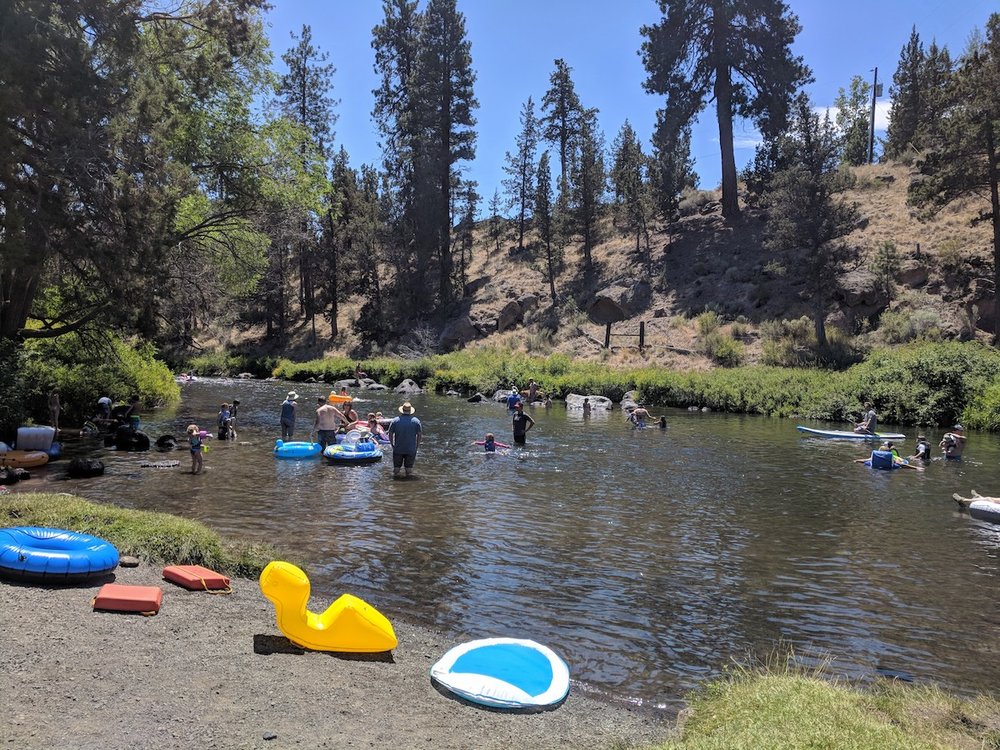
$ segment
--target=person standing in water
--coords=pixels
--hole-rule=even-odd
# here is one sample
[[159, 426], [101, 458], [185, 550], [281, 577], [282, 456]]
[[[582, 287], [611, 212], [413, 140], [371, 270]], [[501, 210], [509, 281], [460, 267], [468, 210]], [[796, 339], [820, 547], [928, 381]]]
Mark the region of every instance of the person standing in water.
[[203, 447], [199, 427], [195, 424], [190, 424], [186, 431], [189, 441], [192, 464], [190, 472], [194, 475], [199, 474], [203, 468]]
[[280, 421], [282, 436], [282, 441], [289, 441], [293, 437], [295, 426], [295, 413], [298, 394], [293, 391], [289, 391], [281, 406]]
[[513, 440], [516, 445], [525, 445], [526, 441], [526, 433], [535, 425], [534, 421], [528, 414], [524, 413], [523, 405], [521, 402], [517, 402], [514, 407], [514, 412], [512, 418], [512, 424]]
[[393, 478], [399, 477], [401, 469], [405, 471], [405, 476], [409, 477], [415, 462], [415, 458], [422, 438], [422, 426], [419, 420], [413, 415], [414, 411], [411, 403], [407, 401], [399, 407], [400, 416], [393, 419], [390, 423], [387, 431], [393, 450]]

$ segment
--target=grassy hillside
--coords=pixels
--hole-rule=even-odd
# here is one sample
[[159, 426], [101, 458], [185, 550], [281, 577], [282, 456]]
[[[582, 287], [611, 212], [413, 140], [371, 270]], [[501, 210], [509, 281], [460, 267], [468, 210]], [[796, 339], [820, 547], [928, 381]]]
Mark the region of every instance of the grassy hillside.
[[[603, 223], [601, 242], [594, 250], [594, 273], [583, 276], [579, 245], [566, 247], [566, 264], [556, 281], [559, 303], [552, 306], [541, 254], [530, 233], [522, 251], [510, 237], [497, 253], [482, 228], [467, 279], [467, 298], [452, 319], [426, 325], [387, 347], [385, 353], [412, 356], [468, 344], [523, 350], [538, 354], [564, 353], [573, 357], [627, 364], [655, 364], [683, 370], [703, 370], [722, 363], [796, 364], [796, 352], [808, 349], [811, 325], [792, 322], [809, 313], [808, 293], [796, 276], [796, 260], [762, 248], [763, 218], [747, 210], [741, 224], [728, 227], [722, 220], [715, 193], [702, 191], [685, 196], [679, 222], [653, 227], [651, 268], [647, 269], [635, 251], [635, 236], [622, 236], [609, 216]], [[894, 164], [855, 168], [856, 183], [845, 199], [857, 203], [862, 218], [846, 240], [857, 252], [856, 260], [836, 283], [838, 303], [828, 319], [834, 339], [849, 362], [854, 345], [896, 344], [919, 339], [983, 339], [994, 304], [984, 282], [991, 268], [989, 222], [973, 223], [984, 207], [973, 201], [960, 202], [929, 218], [905, 203], [912, 172], [906, 165]], [[316, 345], [310, 345], [310, 329], [302, 325], [282, 353], [295, 359], [311, 359], [331, 354], [362, 355], [349, 324], [361, 300], [352, 300], [342, 307], [341, 322], [345, 332], [332, 343], [321, 322]], [[890, 301], [877, 291], [870, 263], [884, 243], [893, 242], [897, 253], [894, 293]], [[593, 319], [593, 304], [603, 296], [622, 307], [627, 319], [614, 325], [611, 350], [604, 350], [604, 324]], [[262, 331], [230, 329], [208, 333], [199, 343], [209, 350], [260, 341]], [[520, 301], [521, 313], [512, 328], [496, 329], [505, 306]], [[460, 320], [468, 335], [449, 342], [441, 341], [442, 329]], [[647, 347], [640, 354], [634, 335], [644, 321]]]

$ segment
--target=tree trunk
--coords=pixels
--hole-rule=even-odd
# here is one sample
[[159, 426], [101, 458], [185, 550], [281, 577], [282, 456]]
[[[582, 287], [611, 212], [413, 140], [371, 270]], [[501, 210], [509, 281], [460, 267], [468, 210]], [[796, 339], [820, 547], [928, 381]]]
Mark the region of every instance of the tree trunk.
[[338, 280], [337, 247], [334, 239], [335, 235], [332, 211], [328, 208], [327, 215], [329, 229], [330, 265], [330, 274], [328, 281], [330, 290], [331, 306], [329, 319], [331, 326], [331, 338], [335, 338], [339, 335], [338, 324]]
[[557, 297], [554, 282], [554, 272], [551, 245], [551, 241], [546, 241], [546, 249], [548, 273], [550, 289], [550, 293], [553, 305], [555, 305], [557, 301]]
[[740, 212], [737, 191], [737, 174], [735, 162], [733, 134], [732, 87], [729, 66], [725, 60], [721, 60], [717, 63], [714, 90], [716, 101], [722, 165], [722, 214], [729, 223], [739, 218]]

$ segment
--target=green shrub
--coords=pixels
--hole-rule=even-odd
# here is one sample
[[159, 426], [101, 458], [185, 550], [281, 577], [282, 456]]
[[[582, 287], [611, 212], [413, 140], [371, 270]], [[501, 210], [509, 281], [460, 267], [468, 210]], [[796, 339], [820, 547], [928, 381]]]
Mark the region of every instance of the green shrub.
[[721, 320], [719, 315], [713, 310], [707, 310], [696, 317], [696, 325], [699, 336], [706, 336], [716, 331], [721, 326]]
[[133, 395], [138, 395], [143, 406], [153, 407], [177, 403], [181, 392], [169, 368], [155, 358], [155, 350], [151, 344], [125, 340], [113, 334], [103, 334], [100, 339], [67, 335], [52, 339], [29, 340], [24, 346], [23, 369], [26, 402], [30, 413], [36, 420], [48, 420], [48, 393], [54, 387], [60, 391], [64, 423], [81, 423], [94, 415], [98, 398], [106, 395], [123, 402]]
[[743, 359], [745, 350], [744, 344], [718, 331], [714, 331], [700, 339], [699, 346], [701, 351], [715, 362], [725, 367], [736, 367], [740, 365]]
[[918, 340], [939, 341], [943, 338], [940, 318], [936, 312], [929, 310], [920, 310], [910, 311], [901, 309], [887, 311], [880, 316], [878, 332], [882, 340], [887, 344], [903, 344]]

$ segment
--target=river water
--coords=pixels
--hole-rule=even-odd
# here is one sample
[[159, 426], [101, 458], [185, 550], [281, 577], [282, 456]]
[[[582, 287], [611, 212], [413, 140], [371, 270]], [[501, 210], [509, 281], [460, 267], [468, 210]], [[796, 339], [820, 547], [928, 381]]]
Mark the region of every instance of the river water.
[[[46, 486], [129, 507], [164, 511], [203, 521], [220, 532], [274, 543], [311, 575], [314, 609], [321, 610], [341, 592], [353, 592], [384, 611], [444, 630], [459, 640], [490, 636], [528, 637], [551, 646], [566, 659], [580, 688], [651, 707], [675, 707], [683, 693], [736, 662], [791, 646], [804, 664], [831, 659], [833, 672], [861, 680], [880, 674], [939, 684], [961, 693], [996, 692], [1000, 673], [1000, 527], [973, 520], [950, 499], [952, 492], [997, 494], [1000, 440], [973, 432], [961, 465], [935, 460], [926, 471], [877, 472], [850, 461], [866, 452], [855, 443], [801, 437], [793, 421], [669, 410], [667, 429], [631, 430], [618, 410], [585, 418], [558, 405], [528, 410], [536, 421], [525, 448], [489, 457], [471, 443], [492, 430], [500, 441], [510, 442], [510, 421], [504, 406], [424, 394], [411, 399], [425, 431], [413, 481], [392, 481], [390, 459], [371, 466], [331, 466], [321, 461], [279, 461], [271, 453], [280, 403], [291, 386], [299, 392], [299, 439], [306, 439], [321, 386], [257, 381], [203, 380], [184, 385], [180, 407], [143, 415], [143, 429], [153, 436], [182, 433], [190, 421], [213, 430], [220, 403], [240, 399], [237, 443], [211, 442], [202, 476], [189, 475], [189, 453], [124, 454], [91, 448], [109, 464], [105, 477]], [[395, 414], [401, 397], [376, 393], [357, 409]], [[139, 461], [180, 459], [180, 469], [143, 469]], [[916, 431], [907, 427], [903, 448], [913, 448]], [[935, 446], [942, 430], [927, 432]], [[44, 477], [55, 481], [58, 463]]]

